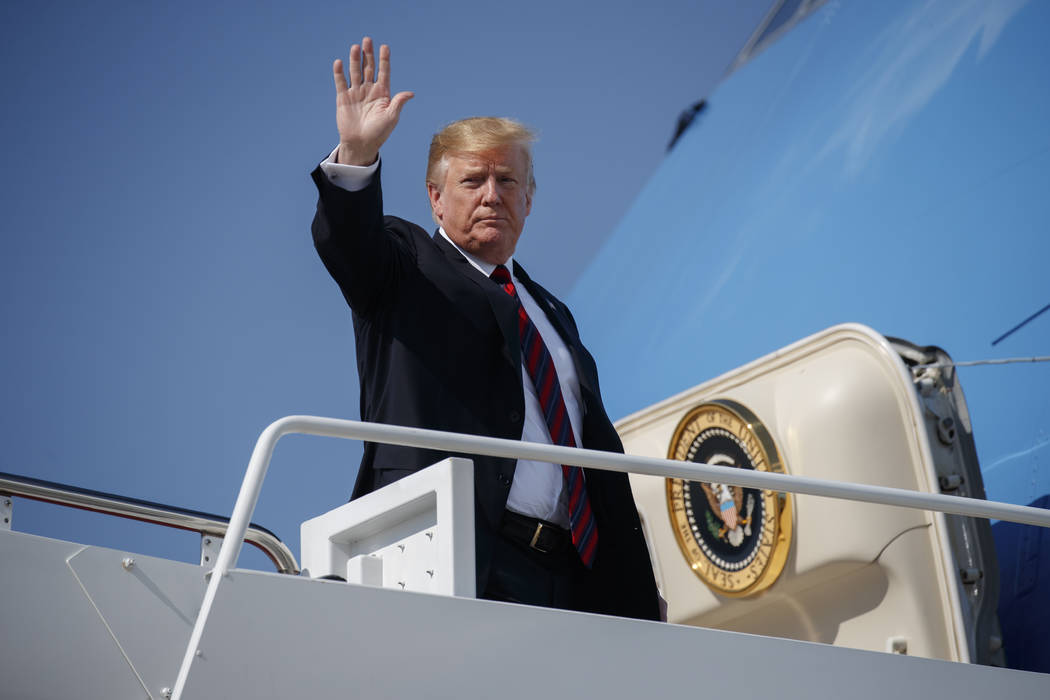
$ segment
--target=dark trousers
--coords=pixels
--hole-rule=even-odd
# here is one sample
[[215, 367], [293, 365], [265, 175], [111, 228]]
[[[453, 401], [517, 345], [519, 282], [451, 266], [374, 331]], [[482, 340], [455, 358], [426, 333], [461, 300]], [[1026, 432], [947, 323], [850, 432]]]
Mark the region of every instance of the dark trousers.
[[487, 587], [480, 597], [486, 599], [570, 610], [587, 610], [589, 572], [583, 565], [576, 550], [569, 539], [568, 545], [549, 553], [539, 551], [529, 546], [528, 542], [505, 533], [497, 538]]

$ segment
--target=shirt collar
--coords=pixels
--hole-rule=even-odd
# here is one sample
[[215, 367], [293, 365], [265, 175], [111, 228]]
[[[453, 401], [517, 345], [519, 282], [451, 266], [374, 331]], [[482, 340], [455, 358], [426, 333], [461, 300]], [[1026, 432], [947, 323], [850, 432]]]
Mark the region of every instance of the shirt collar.
[[[468, 252], [463, 249], [451, 239], [442, 227], [439, 227], [439, 233], [478, 270], [483, 273], [486, 277], [490, 277], [497, 265], [484, 261]], [[511, 256], [504, 264], [513, 277], [513, 257]]]

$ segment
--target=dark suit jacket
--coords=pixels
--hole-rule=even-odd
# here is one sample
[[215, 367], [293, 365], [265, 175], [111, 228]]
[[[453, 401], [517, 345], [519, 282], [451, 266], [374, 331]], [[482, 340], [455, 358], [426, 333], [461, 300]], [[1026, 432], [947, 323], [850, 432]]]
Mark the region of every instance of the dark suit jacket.
[[[316, 249], [351, 308], [355, 331], [362, 420], [513, 439], [522, 437], [525, 410], [515, 301], [438, 234], [431, 236], [419, 227], [396, 217], [384, 217], [379, 172], [366, 189], [353, 193], [335, 187], [318, 167], [312, 174], [320, 195], [312, 229]], [[593, 570], [593, 611], [658, 620], [657, 595], [650, 561], [627, 477], [619, 473], [587, 469], [586, 482], [599, 533], [599, 547]], [[575, 361], [583, 402], [581, 447], [622, 453], [622, 444], [602, 405], [595, 362], [583, 345], [569, 309], [515, 264], [515, 273], [548, 316], [570, 350]], [[515, 471], [515, 460], [467, 455], [475, 464], [477, 591], [485, 591], [493, 547]], [[413, 448], [367, 443], [352, 497], [360, 496], [446, 457], [445, 453]]]

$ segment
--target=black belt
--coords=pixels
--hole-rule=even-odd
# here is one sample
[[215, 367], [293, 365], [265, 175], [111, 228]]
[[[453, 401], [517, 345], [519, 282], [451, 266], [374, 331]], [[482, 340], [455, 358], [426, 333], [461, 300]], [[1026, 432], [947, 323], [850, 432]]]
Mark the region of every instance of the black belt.
[[511, 540], [544, 554], [556, 554], [572, 546], [571, 534], [568, 530], [547, 521], [506, 510], [500, 530], [501, 534]]

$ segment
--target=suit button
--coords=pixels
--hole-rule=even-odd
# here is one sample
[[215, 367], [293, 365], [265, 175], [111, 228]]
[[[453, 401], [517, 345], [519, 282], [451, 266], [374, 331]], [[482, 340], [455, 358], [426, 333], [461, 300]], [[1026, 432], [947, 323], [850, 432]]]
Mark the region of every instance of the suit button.
[[498, 481], [506, 486], [509, 486], [511, 482], [510, 481], [507, 477], [507, 476], [502, 473], [498, 475]]
[[516, 411], [512, 411], [509, 415], [509, 421], [513, 423], [516, 422], [520, 419], [520, 413]]

